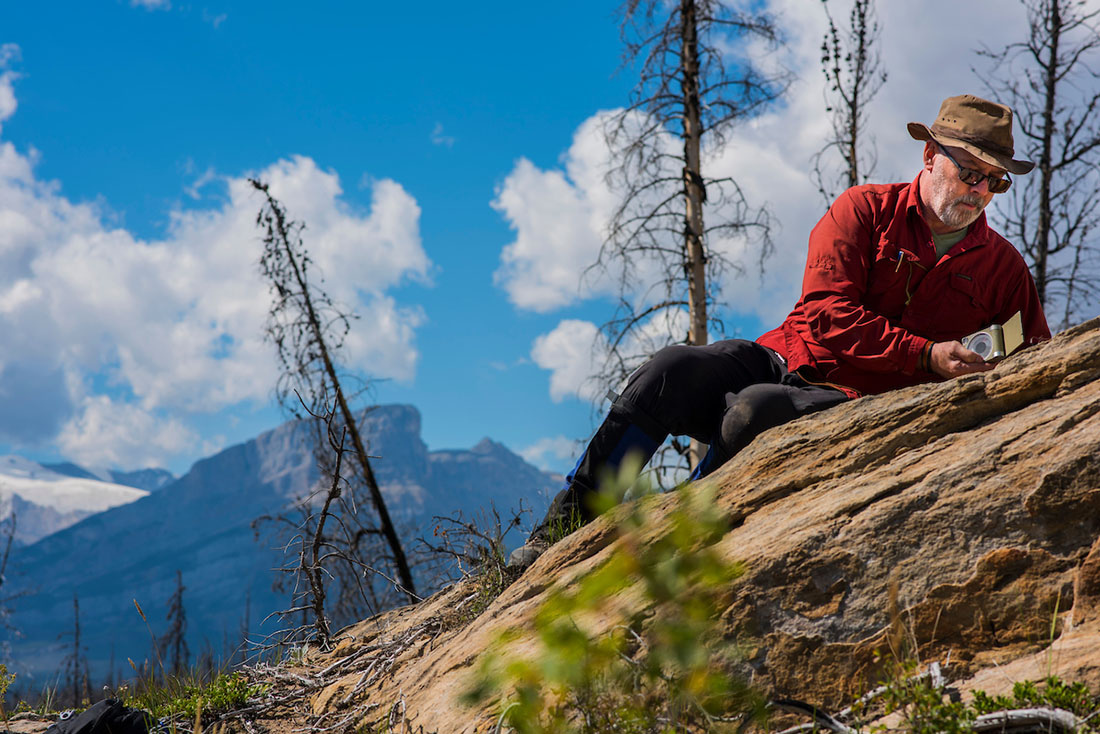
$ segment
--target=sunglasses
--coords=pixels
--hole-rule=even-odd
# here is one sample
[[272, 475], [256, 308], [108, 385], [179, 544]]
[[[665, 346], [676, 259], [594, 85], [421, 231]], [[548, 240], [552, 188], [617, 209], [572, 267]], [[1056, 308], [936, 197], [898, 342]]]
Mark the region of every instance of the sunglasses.
[[943, 145], [936, 143], [941, 151], [958, 169], [958, 177], [964, 183], [970, 186], [977, 186], [983, 179], [987, 180], [989, 193], [1003, 193], [1010, 188], [1012, 181], [1006, 172], [1004, 178], [983, 173], [977, 170], [961, 166], [950, 154]]

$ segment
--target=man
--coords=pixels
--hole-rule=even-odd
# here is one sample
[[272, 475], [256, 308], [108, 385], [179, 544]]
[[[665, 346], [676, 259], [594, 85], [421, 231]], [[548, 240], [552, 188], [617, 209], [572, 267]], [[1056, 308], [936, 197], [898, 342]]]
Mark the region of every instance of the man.
[[811, 233], [801, 298], [782, 325], [753, 341], [727, 340], [704, 346], [671, 346], [660, 351], [631, 377], [528, 543], [513, 553], [510, 562], [519, 568], [530, 564], [562, 530], [593, 519], [591, 504], [602, 472], [616, 469], [628, 452], [640, 453], [646, 461], [669, 434], [688, 435], [711, 446], [691, 477], [704, 477], [738, 452], [763, 430], [858, 396], [993, 369], [958, 339], [1021, 312], [1026, 344], [1049, 339], [1050, 333], [1026, 263], [1012, 245], [988, 227], [984, 211], [994, 194], [1009, 190], [1012, 174], [1026, 174], [1035, 164], [1014, 159], [1011, 109], [967, 94], [944, 100], [935, 124], [909, 123], [910, 136], [924, 143], [922, 170], [911, 184], [859, 185], [841, 195]]

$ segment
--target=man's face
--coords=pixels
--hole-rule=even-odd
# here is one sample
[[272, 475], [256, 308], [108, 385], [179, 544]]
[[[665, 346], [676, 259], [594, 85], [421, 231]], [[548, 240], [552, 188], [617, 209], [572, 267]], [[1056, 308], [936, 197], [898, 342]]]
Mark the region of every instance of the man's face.
[[[974, 185], [968, 185], [959, 179], [958, 168], [942, 151], [936, 143], [928, 142], [925, 147], [924, 156], [926, 186], [922, 186], [921, 194], [930, 227], [936, 234], [960, 230], [974, 222], [991, 200], [993, 195], [988, 189], [988, 181], [983, 179]], [[980, 160], [961, 148], [947, 145], [947, 150], [959, 165], [977, 170], [989, 175], [1004, 176], [1005, 170]]]

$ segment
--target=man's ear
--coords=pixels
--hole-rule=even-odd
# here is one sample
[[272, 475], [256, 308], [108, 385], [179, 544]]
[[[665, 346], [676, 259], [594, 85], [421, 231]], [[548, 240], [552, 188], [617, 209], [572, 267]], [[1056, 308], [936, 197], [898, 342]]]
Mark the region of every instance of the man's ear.
[[930, 172], [932, 171], [934, 161], [934, 157], [937, 151], [936, 144], [932, 141], [926, 141], [923, 153], [923, 162], [924, 168]]

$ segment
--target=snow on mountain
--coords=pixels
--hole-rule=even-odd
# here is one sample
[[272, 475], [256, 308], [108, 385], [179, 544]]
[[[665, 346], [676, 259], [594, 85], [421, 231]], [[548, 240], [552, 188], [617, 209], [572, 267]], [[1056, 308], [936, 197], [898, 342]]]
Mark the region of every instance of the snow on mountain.
[[46, 536], [70, 526], [89, 516], [136, 500], [147, 495], [147, 491], [97, 479], [66, 476], [19, 455], [0, 456], [0, 517], [9, 517], [14, 510], [16, 517], [16, 543], [29, 545]]
[[124, 485], [152, 492], [162, 489], [174, 481], [176, 477], [166, 470], [158, 468], [149, 468], [132, 471], [123, 471], [104, 468], [90, 468], [74, 464], [70, 462], [62, 462], [51, 464], [42, 464], [44, 468], [67, 476], [90, 479], [96, 479], [106, 482]]

